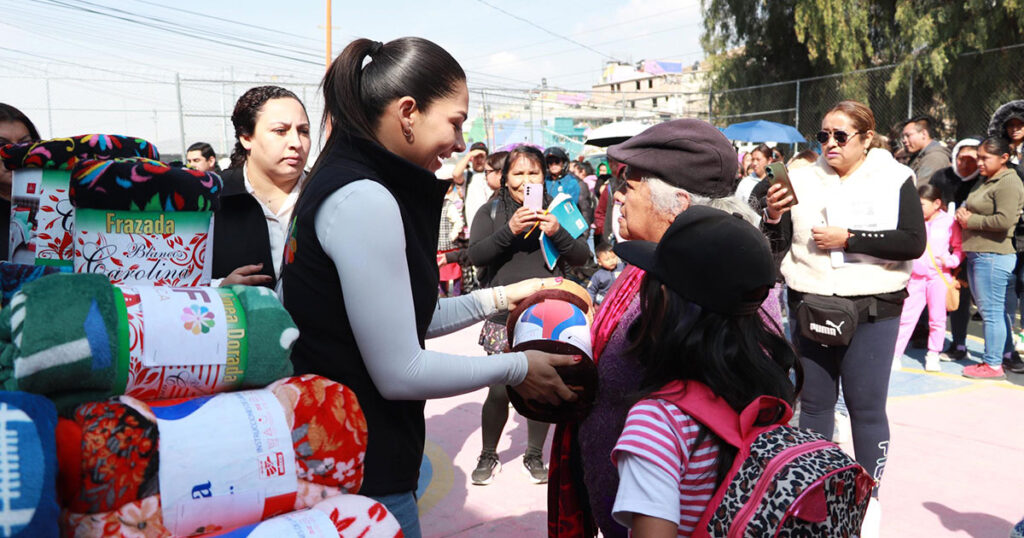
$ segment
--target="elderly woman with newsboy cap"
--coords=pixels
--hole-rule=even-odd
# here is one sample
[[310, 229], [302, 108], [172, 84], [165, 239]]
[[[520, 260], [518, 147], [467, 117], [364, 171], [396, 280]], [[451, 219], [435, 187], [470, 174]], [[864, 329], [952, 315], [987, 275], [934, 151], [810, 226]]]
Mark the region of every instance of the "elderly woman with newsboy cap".
[[[627, 354], [627, 331], [639, 313], [639, 289], [644, 271], [629, 265], [612, 286], [594, 322], [592, 332], [594, 356], [599, 372], [598, 396], [588, 417], [578, 424], [559, 424], [554, 435], [549, 478], [549, 535], [556, 536], [570, 528], [592, 529], [595, 521], [606, 538], [626, 537], [629, 531], [613, 520], [611, 513], [618, 484], [618, 475], [610, 456], [632, 402], [631, 397], [640, 387], [642, 372], [637, 360]], [[683, 119], [658, 124], [622, 143], [609, 147], [608, 156], [627, 165], [625, 193], [616, 195], [622, 203], [622, 215], [619, 220], [621, 235], [628, 240], [659, 241], [676, 217], [693, 205], [705, 205], [737, 214], [755, 226], [760, 219], [745, 202], [733, 196], [738, 162], [734, 148], [718, 129], [702, 120]], [[584, 484], [577, 483], [581, 475]]]

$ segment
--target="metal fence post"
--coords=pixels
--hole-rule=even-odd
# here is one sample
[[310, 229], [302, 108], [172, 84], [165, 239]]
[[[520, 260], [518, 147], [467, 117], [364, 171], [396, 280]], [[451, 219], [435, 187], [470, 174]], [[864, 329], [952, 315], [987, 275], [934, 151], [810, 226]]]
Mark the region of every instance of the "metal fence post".
[[907, 116], [908, 121], [913, 117], [913, 91], [914, 81], [913, 77], [914, 67], [914, 60], [912, 60], [910, 64], [909, 91], [908, 97]]
[[795, 111], [794, 127], [799, 129], [800, 105], [801, 81], [797, 79], [796, 84]]
[[229, 157], [233, 147], [229, 144], [228, 121], [229, 115], [227, 111], [226, 92], [226, 84], [221, 84], [220, 98], [221, 108], [222, 138], [221, 137], [222, 147], [222, 151], [226, 153]]
[[177, 99], [179, 120], [179, 126], [181, 149], [181, 158], [183, 162], [186, 158], [186, 143], [184, 122], [183, 105], [181, 87], [181, 80], [180, 73], [176, 73], [175, 76]]
[[708, 94], [708, 122], [712, 124], [714, 119], [713, 110], [713, 103], [714, 93], [712, 89], [709, 89]]

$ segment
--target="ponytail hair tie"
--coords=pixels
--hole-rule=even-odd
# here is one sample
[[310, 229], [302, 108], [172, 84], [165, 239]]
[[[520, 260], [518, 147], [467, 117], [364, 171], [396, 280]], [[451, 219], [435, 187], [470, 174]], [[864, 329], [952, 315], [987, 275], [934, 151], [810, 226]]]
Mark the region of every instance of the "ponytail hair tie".
[[371, 45], [370, 50], [369, 48], [368, 54], [371, 58], [381, 51], [384, 45], [381, 41], [374, 41]]

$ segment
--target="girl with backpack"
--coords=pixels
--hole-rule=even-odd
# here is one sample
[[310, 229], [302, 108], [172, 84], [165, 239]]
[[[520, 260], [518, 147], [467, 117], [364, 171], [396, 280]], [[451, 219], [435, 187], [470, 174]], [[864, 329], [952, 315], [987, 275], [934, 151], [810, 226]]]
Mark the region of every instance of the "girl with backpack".
[[[735, 216], [709, 207], [690, 207], [675, 220], [660, 242], [630, 241], [616, 245], [615, 252], [627, 262], [646, 271], [641, 287], [641, 314], [629, 331], [631, 350], [645, 370], [641, 400], [631, 408], [612, 456], [621, 476], [612, 515], [636, 537], [727, 535], [744, 528], [743, 535], [772, 536], [778, 529], [798, 527], [816, 537], [857, 533], [873, 482], [868, 474], [832, 443], [815, 434], [786, 427], [803, 376], [794, 352], [776, 327], [769, 327], [757, 311], [775, 282], [775, 268], [769, 246], [758, 230]], [[812, 525], [789, 516], [785, 509], [804, 515], [796, 499], [800, 491], [817, 493], [818, 506], [828, 508], [821, 521]], [[759, 509], [734, 493], [739, 482], [751, 500], [773, 498]], [[802, 464], [785, 460], [786, 454], [800, 454]], [[789, 370], [796, 369], [796, 386], [790, 381]], [[828, 466], [830, 475], [815, 474]], [[770, 461], [764, 468], [751, 462]], [[715, 251], [715, 245], [732, 246]], [[839, 480], [851, 487], [836, 486]]]

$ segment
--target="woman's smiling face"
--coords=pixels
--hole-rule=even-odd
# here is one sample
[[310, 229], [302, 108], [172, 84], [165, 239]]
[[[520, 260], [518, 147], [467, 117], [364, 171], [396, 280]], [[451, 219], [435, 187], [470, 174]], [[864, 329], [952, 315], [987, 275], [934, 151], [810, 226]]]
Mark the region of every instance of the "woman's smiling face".
[[510, 164], [506, 178], [506, 186], [511, 197], [518, 203], [523, 203], [525, 191], [524, 187], [527, 183], [540, 184], [544, 183], [544, 177], [542, 165], [527, 154], [521, 153], [514, 157], [515, 161]]

